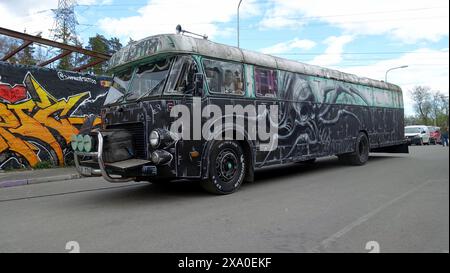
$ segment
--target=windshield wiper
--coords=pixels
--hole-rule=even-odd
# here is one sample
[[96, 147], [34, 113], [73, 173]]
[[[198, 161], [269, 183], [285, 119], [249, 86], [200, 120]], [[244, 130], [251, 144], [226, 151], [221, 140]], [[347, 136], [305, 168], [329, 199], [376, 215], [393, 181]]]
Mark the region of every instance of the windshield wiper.
[[129, 92], [131, 93], [127, 93], [120, 97], [118, 99], [116, 102], [117, 103], [119, 103], [124, 101], [134, 93]]

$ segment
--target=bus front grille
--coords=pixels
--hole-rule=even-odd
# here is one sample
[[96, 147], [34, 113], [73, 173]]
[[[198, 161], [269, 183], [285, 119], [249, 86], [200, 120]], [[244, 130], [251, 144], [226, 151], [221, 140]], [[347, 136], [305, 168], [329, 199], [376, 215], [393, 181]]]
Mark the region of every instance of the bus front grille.
[[145, 159], [146, 159], [145, 131], [143, 123], [132, 123], [128, 124], [119, 124], [111, 125], [107, 126], [107, 129], [121, 129], [126, 130], [131, 133], [133, 137], [133, 141], [135, 149], [136, 158]]

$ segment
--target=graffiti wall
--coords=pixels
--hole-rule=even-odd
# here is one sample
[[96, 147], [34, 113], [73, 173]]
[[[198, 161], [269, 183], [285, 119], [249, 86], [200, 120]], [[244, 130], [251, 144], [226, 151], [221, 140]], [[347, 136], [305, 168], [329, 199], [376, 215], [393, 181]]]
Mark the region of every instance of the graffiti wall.
[[[28, 66], [16, 65], [0, 62], [0, 169], [13, 168], [32, 167], [41, 162], [48, 162], [56, 166], [62, 166], [72, 161], [73, 155], [70, 146], [70, 139], [73, 134], [77, 134], [78, 130], [89, 115], [95, 115], [99, 114], [101, 106], [105, 100], [107, 91], [111, 83], [111, 77], [98, 77], [93, 75]], [[100, 124], [100, 119], [96, 117], [95, 124]]]

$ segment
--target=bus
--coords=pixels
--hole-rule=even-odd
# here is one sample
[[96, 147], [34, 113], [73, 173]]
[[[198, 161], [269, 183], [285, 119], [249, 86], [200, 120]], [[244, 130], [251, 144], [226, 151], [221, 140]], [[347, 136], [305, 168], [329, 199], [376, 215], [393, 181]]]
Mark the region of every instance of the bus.
[[334, 155], [344, 162], [353, 165], [363, 165], [369, 160], [369, 152], [408, 153], [408, 146], [404, 138], [404, 115], [402, 89], [397, 85], [247, 50], [179, 34], [165, 34], [152, 36], [126, 46], [112, 56], [108, 65], [115, 77], [100, 112], [101, 127], [93, 127], [93, 119], [87, 119], [77, 135], [71, 137], [77, 171], [84, 176], [103, 176], [108, 182], [148, 181], [152, 183], [164, 183], [175, 179], [198, 180], [207, 191], [216, 194], [234, 193], [244, 181], [253, 181], [255, 170], [270, 166], [304, 162], [313, 163], [317, 158]]

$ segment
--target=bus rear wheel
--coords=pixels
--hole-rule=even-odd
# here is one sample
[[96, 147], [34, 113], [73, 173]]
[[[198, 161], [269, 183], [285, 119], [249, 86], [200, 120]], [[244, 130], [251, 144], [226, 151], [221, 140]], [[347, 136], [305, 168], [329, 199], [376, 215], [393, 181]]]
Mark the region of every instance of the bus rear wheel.
[[369, 142], [368, 138], [366, 134], [362, 132], [360, 132], [356, 140], [356, 143], [355, 152], [349, 154], [339, 155], [338, 154], [338, 158], [342, 161], [351, 165], [355, 165], [358, 166], [363, 165], [368, 161], [369, 155]]
[[357, 138], [356, 143], [356, 148], [355, 152], [350, 155], [349, 159], [349, 163], [353, 165], [363, 165], [368, 161], [369, 155], [369, 142], [368, 138], [366, 134], [362, 132], [360, 132]]
[[246, 165], [243, 149], [237, 141], [220, 141], [213, 144], [210, 155], [209, 178], [201, 181], [202, 188], [211, 193], [224, 195], [232, 193], [239, 189], [245, 177]]

